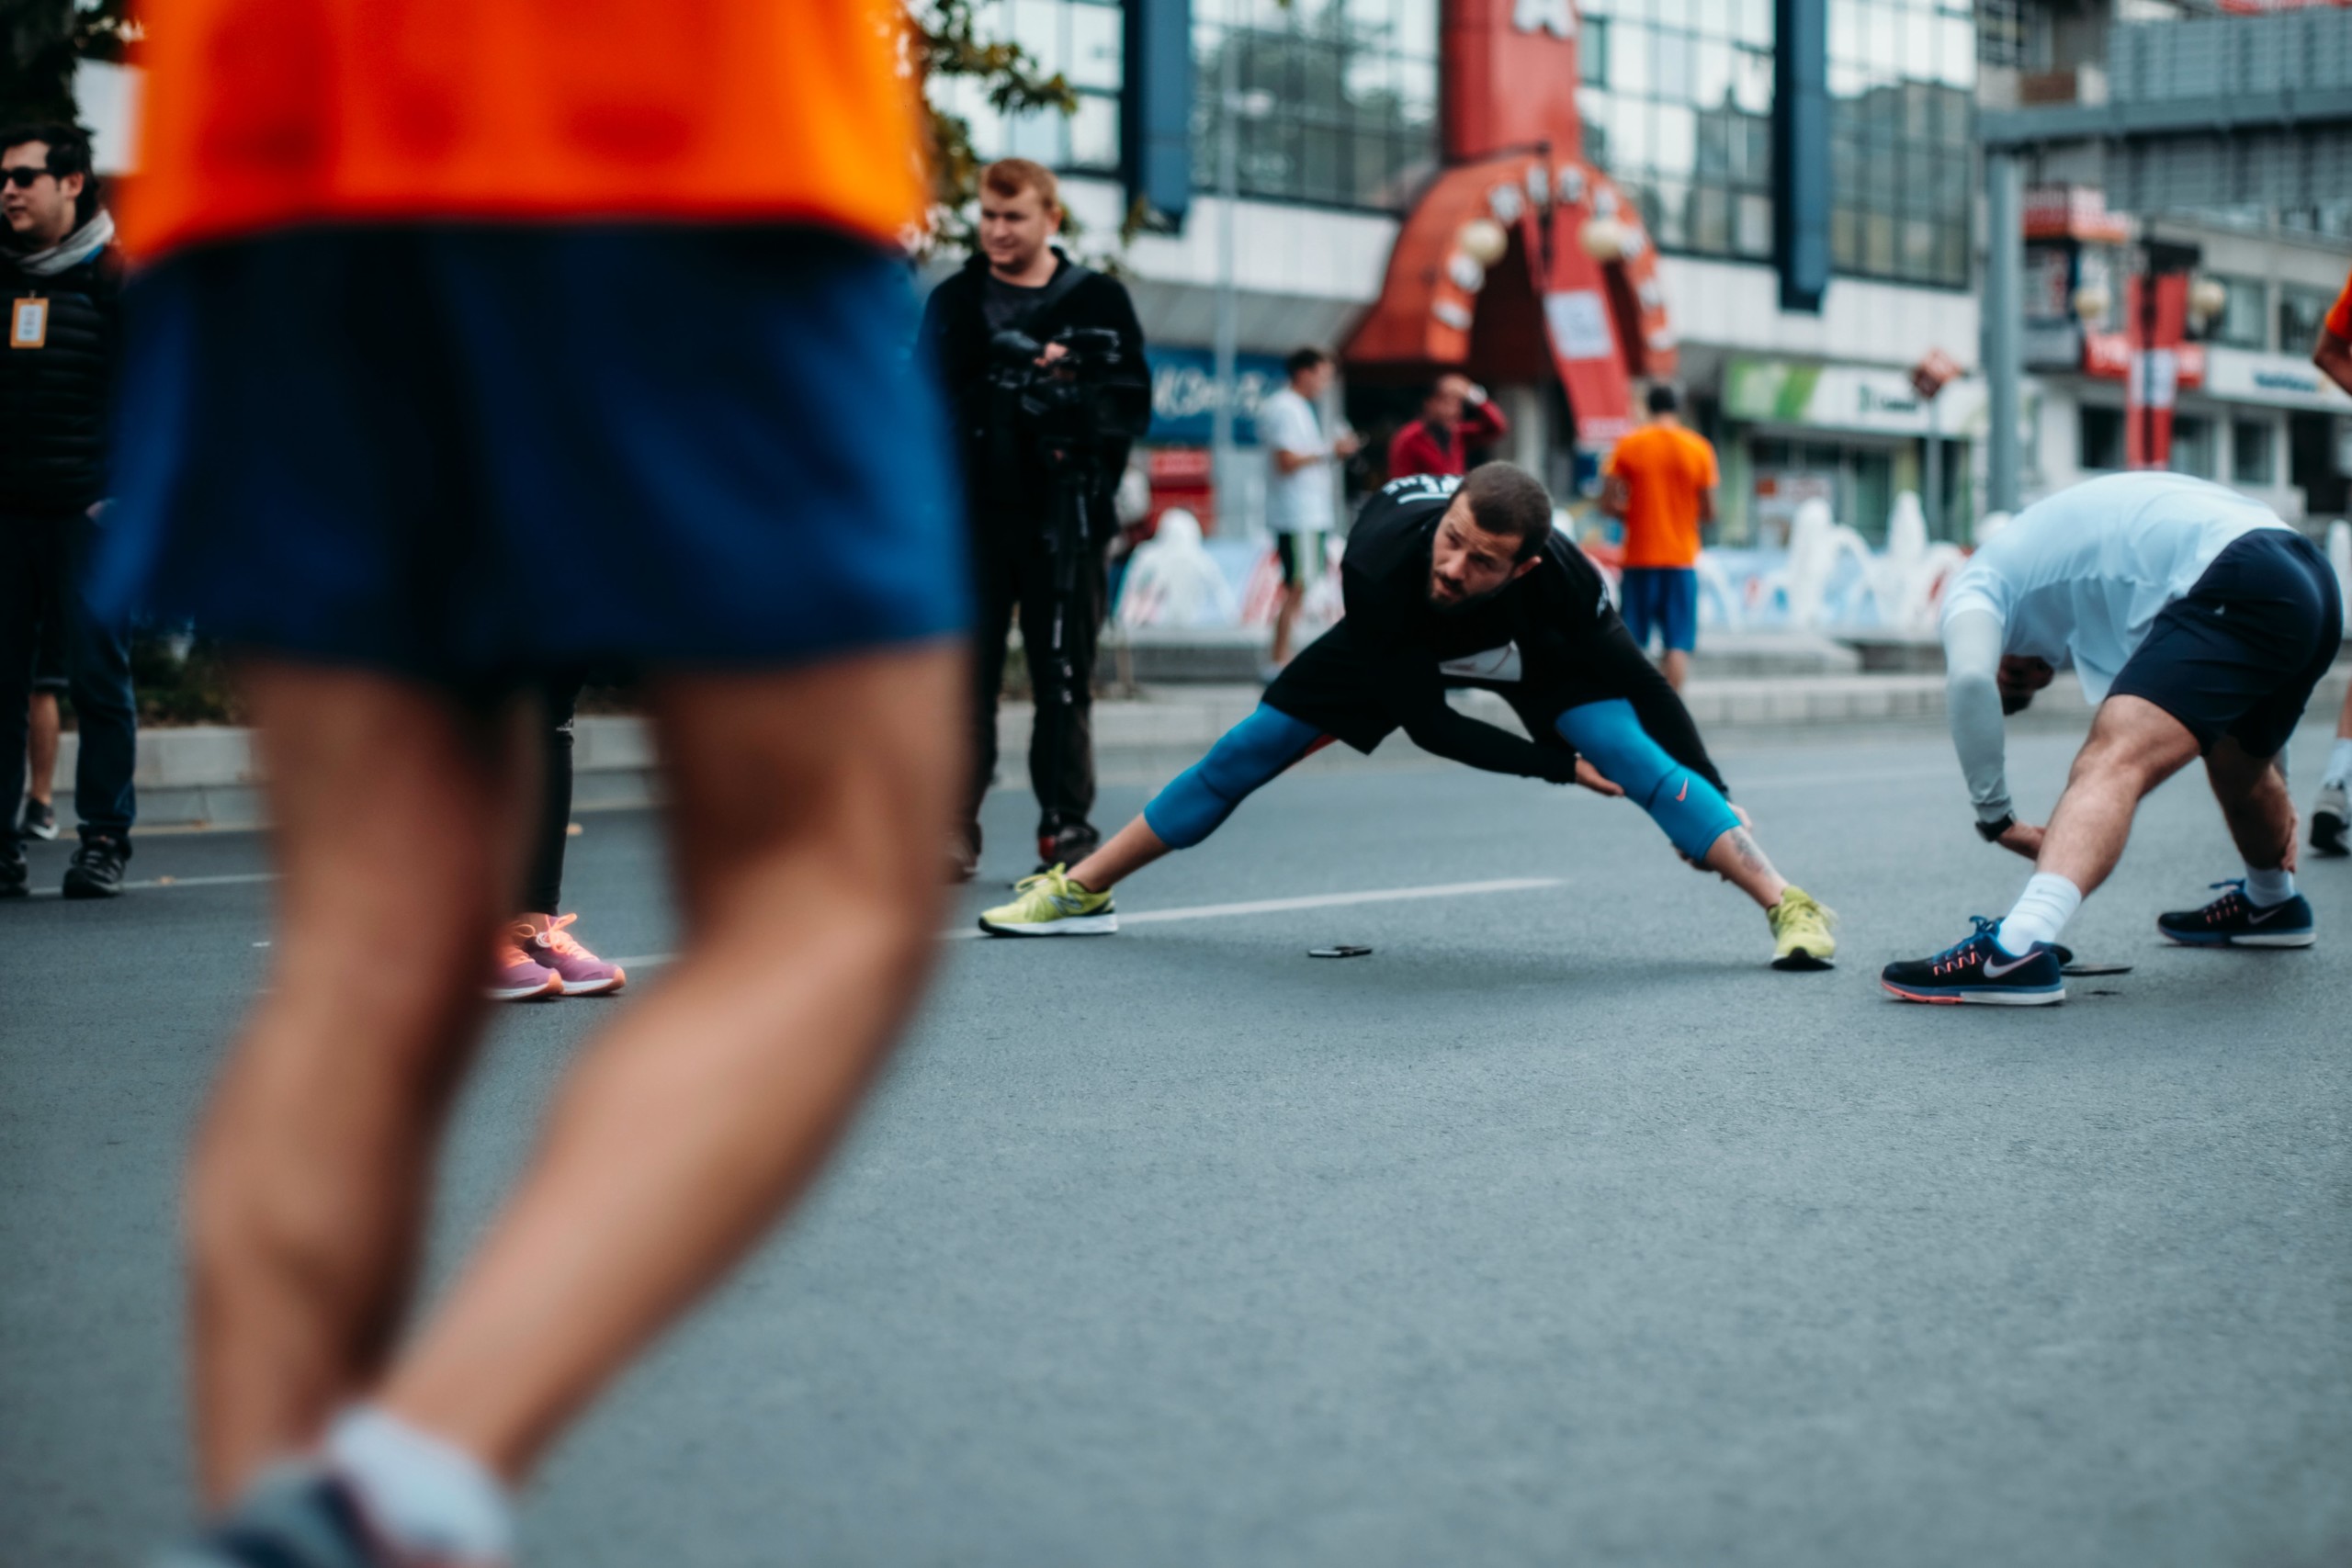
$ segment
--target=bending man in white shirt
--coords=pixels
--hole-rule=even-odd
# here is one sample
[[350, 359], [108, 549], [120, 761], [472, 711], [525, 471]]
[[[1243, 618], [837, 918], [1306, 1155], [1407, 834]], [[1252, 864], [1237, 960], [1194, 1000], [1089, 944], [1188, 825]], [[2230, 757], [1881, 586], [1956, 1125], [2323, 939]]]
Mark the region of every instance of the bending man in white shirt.
[[1338, 497], [1336, 463], [1359, 450], [1358, 437], [1343, 429], [1335, 438], [1326, 438], [1317, 409], [1336, 373], [1330, 355], [1317, 348], [1301, 347], [1285, 357], [1288, 385], [1261, 402], [1256, 417], [1261, 439], [1270, 453], [1271, 472], [1267, 490], [1266, 518], [1274, 537], [1283, 576], [1283, 594], [1275, 621], [1268, 680], [1290, 660], [1295, 619], [1309, 586], [1321, 568], [1321, 537], [1332, 526]]
[[[1942, 614], [1951, 728], [1977, 810], [1979, 834], [2035, 862], [2035, 873], [2009, 914], [1934, 957], [1887, 965], [1884, 987], [1907, 1000], [2040, 1005], [2064, 999], [2057, 936], [2120, 860], [2140, 799], [2199, 755], [2245, 863], [2245, 876], [2207, 907], [2158, 917], [2165, 939], [2189, 945], [2304, 946], [2316, 940], [2311, 906], [2294, 889], [2296, 816], [2276, 761], [2337, 649], [2344, 620], [2340, 591], [2318, 549], [2260, 504], [2215, 483], [2146, 471], [2094, 479], [2029, 508], [1979, 550], [1951, 586]], [[2098, 712], [2046, 829], [2017, 820], [2005, 780], [2003, 715], [2019, 711], [2069, 663]]]

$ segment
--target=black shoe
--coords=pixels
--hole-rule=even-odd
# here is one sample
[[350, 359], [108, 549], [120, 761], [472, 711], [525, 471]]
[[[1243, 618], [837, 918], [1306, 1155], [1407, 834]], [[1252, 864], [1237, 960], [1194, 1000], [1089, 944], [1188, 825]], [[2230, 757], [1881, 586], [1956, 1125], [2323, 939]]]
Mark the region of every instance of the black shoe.
[[7, 838], [5, 842], [0, 842], [0, 898], [22, 897], [28, 894], [28, 865], [21, 846], [14, 838]]
[[2160, 935], [2176, 945], [2210, 946], [2304, 947], [2316, 943], [2315, 915], [2308, 900], [2298, 893], [2278, 906], [2256, 907], [2245, 895], [2244, 879], [2233, 879], [2211, 885], [2223, 896], [2199, 909], [2165, 912], [2157, 918]]
[[1075, 866], [1100, 846], [1101, 836], [1091, 824], [1083, 820], [1053, 828], [1041, 828], [1037, 840], [1040, 862], [1036, 872], [1043, 873], [1057, 865]]
[[101, 834], [86, 839], [74, 855], [62, 880], [62, 896], [72, 900], [119, 897], [123, 890], [123, 874], [131, 850], [127, 843]]
[[23, 838], [54, 841], [58, 833], [57, 821], [53, 807], [50, 803], [39, 802], [28, 796], [24, 801], [18, 833]]
[[1999, 922], [1980, 916], [1973, 918], [1975, 929], [1973, 936], [1928, 959], [1888, 964], [1882, 972], [1883, 987], [1902, 999], [1939, 1004], [2050, 1005], [2065, 999], [2060, 958], [2052, 943], [2038, 942], [2021, 958], [2004, 952], [1993, 938]]
[[2323, 784], [2311, 821], [2310, 840], [2312, 846], [2323, 854], [2332, 856], [2352, 855], [2352, 841], [2347, 841], [2347, 834], [2352, 832], [2352, 801], [2347, 801], [2347, 795], [2352, 794], [2343, 783]]

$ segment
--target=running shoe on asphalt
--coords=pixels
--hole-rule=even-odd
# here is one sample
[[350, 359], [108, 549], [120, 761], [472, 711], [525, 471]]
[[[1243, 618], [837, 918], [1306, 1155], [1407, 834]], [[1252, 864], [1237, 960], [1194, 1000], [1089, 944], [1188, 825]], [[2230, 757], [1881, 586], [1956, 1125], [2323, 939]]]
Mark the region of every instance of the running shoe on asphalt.
[[504, 931], [495, 950], [492, 974], [486, 991], [490, 999], [496, 1001], [523, 1001], [560, 996], [563, 990], [563, 977], [555, 971], [535, 961], [518, 943], [517, 931], [523, 928], [523, 921]]
[[1037, 840], [1040, 860], [1035, 873], [1041, 874], [1057, 866], [1064, 867], [1080, 863], [1094, 852], [1101, 842], [1100, 833], [1091, 824], [1082, 821], [1048, 828], [1041, 827]]
[[560, 981], [560, 994], [577, 997], [617, 992], [627, 984], [623, 967], [601, 959], [580, 943], [567, 930], [579, 919], [575, 913], [558, 917], [530, 914], [515, 924], [512, 931], [530, 961], [555, 973]]
[[1999, 922], [1978, 915], [1973, 936], [1927, 959], [1889, 964], [1882, 972], [1883, 987], [1902, 999], [1928, 1003], [2036, 1006], [2060, 1003], [2065, 999], [2061, 963], [2053, 944], [2037, 942], [2024, 956], [2013, 956], [2000, 949], [1994, 937]]
[[24, 802], [18, 831], [23, 838], [51, 841], [58, 837], [57, 820], [52, 804], [27, 796]]
[[2324, 855], [2338, 856], [2352, 854], [2352, 798], [2347, 798], [2347, 786], [2342, 783], [2324, 784], [2316, 801], [2312, 819], [2310, 841], [2313, 848]]
[[986, 911], [978, 919], [980, 930], [991, 935], [1021, 937], [1112, 934], [1118, 929], [1111, 893], [1096, 893], [1069, 879], [1064, 867], [1058, 864], [1018, 882], [1014, 888], [1021, 896], [1011, 903]]
[[261, 1482], [198, 1539], [166, 1551], [153, 1568], [501, 1568], [497, 1563], [481, 1560], [466, 1562], [441, 1557], [427, 1559], [396, 1551], [369, 1525], [349, 1488], [335, 1477], [308, 1467], [288, 1470]]
[[1815, 970], [1830, 968], [1838, 947], [1832, 930], [1837, 915], [1800, 889], [1792, 886], [1785, 887], [1781, 901], [1767, 911], [1776, 945], [1772, 967], [1784, 970]]
[[126, 842], [100, 833], [85, 839], [74, 853], [62, 879], [62, 893], [68, 899], [89, 899], [119, 897], [123, 890], [124, 872], [131, 850]]
[[2213, 883], [2212, 887], [2224, 890], [2221, 897], [2199, 909], [2167, 912], [2157, 917], [2158, 931], [2168, 942], [2189, 946], [2302, 947], [2312, 945], [2316, 941], [2315, 918], [2310, 902], [2299, 893], [2281, 904], [2258, 908], [2245, 897], [2243, 878]]

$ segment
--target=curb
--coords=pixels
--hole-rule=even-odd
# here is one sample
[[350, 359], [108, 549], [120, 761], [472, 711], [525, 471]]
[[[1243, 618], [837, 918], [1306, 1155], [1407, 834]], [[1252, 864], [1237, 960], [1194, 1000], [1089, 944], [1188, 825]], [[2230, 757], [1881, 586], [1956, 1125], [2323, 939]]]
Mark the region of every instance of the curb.
[[[1684, 695], [1703, 732], [1736, 732], [1750, 739], [1768, 734], [1891, 725], [1940, 724], [1944, 711], [1943, 677], [1936, 673], [1700, 680]], [[141, 828], [252, 829], [265, 825], [264, 799], [251, 731], [239, 727], [200, 726], [141, 731], [135, 778]], [[1253, 683], [1146, 688], [1138, 699], [1099, 699], [1093, 710], [1097, 774], [1108, 783], [1158, 783], [1180, 771], [1257, 705], [1261, 690]], [[575, 808], [592, 810], [643, 807], [657, 800], [657, 771], [650, 728], [631, 716], [582, 716], [575, 722]], [[2086, 728], [2091, 710], [2075, 682], [2062, 679], [2011, 725], [2040, 730]], [[1000, 782], [1016, 785], [1023, 773], [1034, 710], [1025, 703], [1007, 703], [999, 716]], [[2332, 715], [2343, 701], [2352, 664], [2338, 664], [2315, 690], [2307, 716]], [[1458, 693], [1457, 705], [1476, 716], [1516, 730], [1510, 707], [1490, 692]], [[59, 817], [69, 824], [78, 736], [63, 736], [57, 774]], [[1418, 755], [1400, 737], [1382, 748], [1382, 757]]]

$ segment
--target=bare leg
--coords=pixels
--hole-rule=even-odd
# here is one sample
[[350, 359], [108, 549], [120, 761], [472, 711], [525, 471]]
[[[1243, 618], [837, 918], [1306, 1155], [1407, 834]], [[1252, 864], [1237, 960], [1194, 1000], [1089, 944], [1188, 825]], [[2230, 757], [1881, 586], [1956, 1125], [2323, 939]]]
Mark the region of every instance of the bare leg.
[[2108, 878], [2121, 855], [2139, 801], [2198, 754], [2198, 742], [2189, 730], [2155, 705], [2139, 697], [2116, 696], [2102, 704], [2046, 830], [2036, 863], [2037, 872], [2064, 876], [2086, 897]]
[[518, 1190], [438, 1315], [393, 1370], [378, 1397], [398, 1416], [465, 1449], [510, 1480], [522, 1476], [570, 1416], [749, 1248], [816, 1170], [917, 995], [935, 948], [936, 846], [952, 823], [966, 761], [954, 745], [967, 677], [958, 652], [932, 649], [876, 655], [792, 674], [669, 679], [654, 694], [664, 756], [673, 785], [673, 835], [688, 932], [686, 953], [641, 1005], [618, 1018], [580, 1058]]
[[1664, 652], [1661, 663], [1663, 673], [1669, 685], [1678, 693], [1682, 690], [1687, 681], [1692, 655], [1685, 650], [1669, 649]]
[[2258, 869], [2297, 868], [2297, 818], [2287, 785], [2273, 759], [2251, 757], [2233, 738], [2224, 737], [2206, 757], [2207, 774], [2232, 835], [2246, 864]]
[[2336, 735], [2338, 739], [2352, 739], [2352, 686], [2347, 686], [2346, 699], [2340, 711]]
[[1748, 829], [1744, 826], [1726, 829], [1714, 841], [1699, 865], [1714, 872], [1747, 894], [1761, 908], [1769, 909], [1779, 904], [1788, 885], [1758, 847]]
[[43, 691], [31, 694], [28, 708], [28, 778], [27, 793], [31, 799], [43, 805], [52, 805], [53, 777], [60, 748], [61, 720], [58, 700], [54, 693]]
[[1284, 586], [1276, 615], [1270, 660], [1277, 668], [1287, 663], [1291, 656], [1295, 624], [1305, 598], [1306, 585], [1302, 582]]
[[1104, 892], [1127, 876], [1170, 853], [1171, 850], [1151, 829], [1140, 814], [1069, 871], [1070, 878], [1091, 892]]
[[281, 875], [272, 981], [223, 1072], [198, 1143], [188, 1186], [192, 1359], [202, 1487], [216, 1505], [234, 1495], [260, 1465], [311, 1444], [329, 1414], [382, 1371], [412, 1287], [439, 1130], [481, 1022], [481, 983], [492, 928], [506, 913], [529, 778], [527, 751], [502, 748], [493, 726], [464, 716], [424, 688], [366, 673], [270, 664], [249, 671], [246, 683], [260, 720]]

